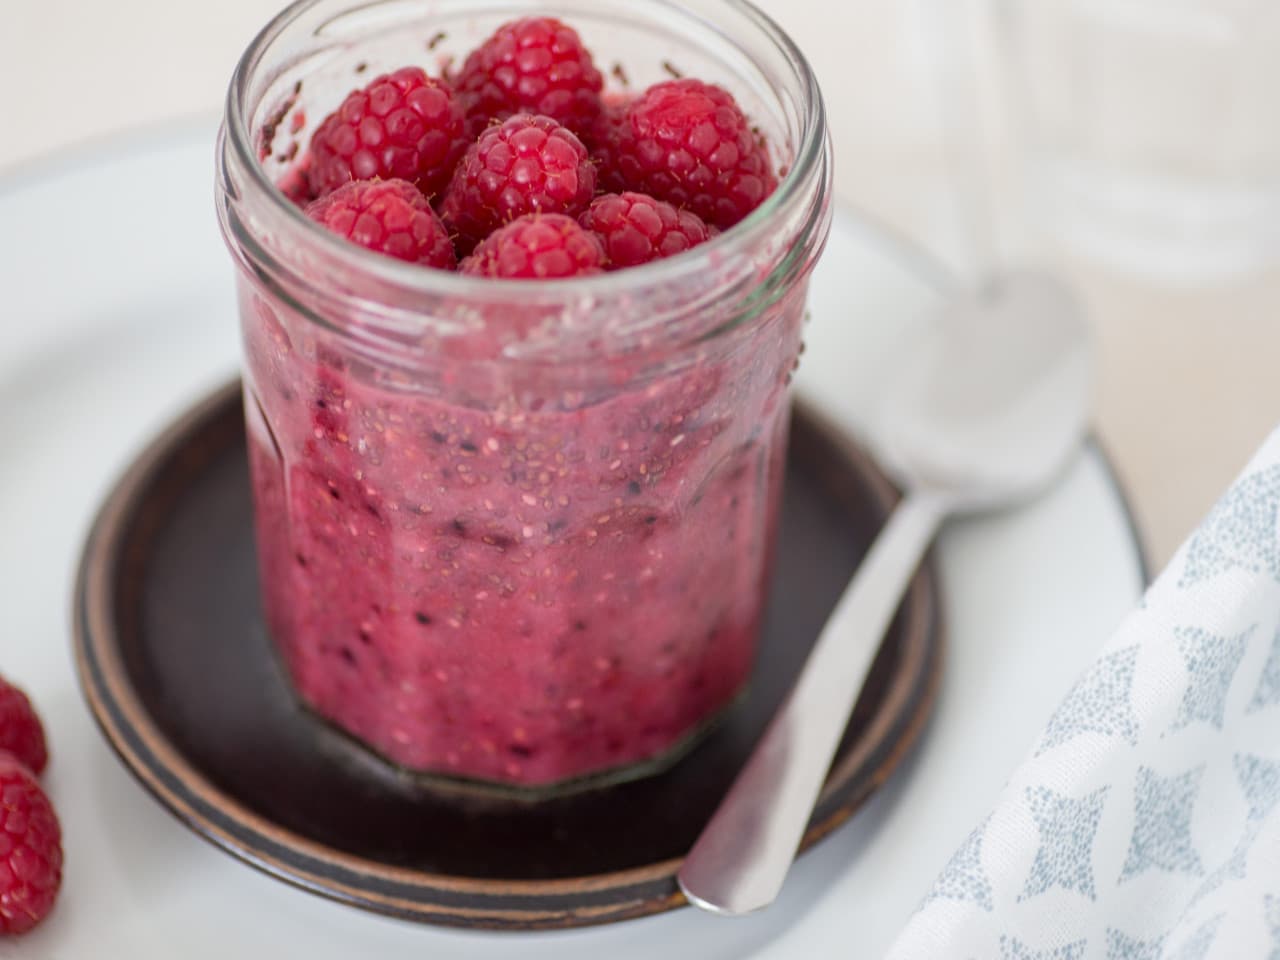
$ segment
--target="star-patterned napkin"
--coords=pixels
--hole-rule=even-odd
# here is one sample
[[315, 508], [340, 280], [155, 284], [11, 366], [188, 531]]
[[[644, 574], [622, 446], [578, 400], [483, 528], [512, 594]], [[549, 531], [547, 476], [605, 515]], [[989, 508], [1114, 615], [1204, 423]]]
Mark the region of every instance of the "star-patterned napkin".
[[1280, 432], [1276, 433], [1210, 514], [1057, 708], [995, 808], [954, 853], [888, 956], [893, 960], [1280, 960], [1280, 530]]

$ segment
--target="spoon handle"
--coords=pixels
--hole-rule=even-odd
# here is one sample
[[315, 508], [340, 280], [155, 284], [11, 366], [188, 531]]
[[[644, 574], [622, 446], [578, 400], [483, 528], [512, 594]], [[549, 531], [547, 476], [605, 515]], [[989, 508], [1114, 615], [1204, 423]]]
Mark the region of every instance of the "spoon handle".
[[706, 825], [678, 874], [679, 885], [689, 901], [705, 910], [739, 916], [763, 908], [776, 899], [809, 820], [832, 759], [887, 628], [946, 511], [946, 502], [934, 496], [911, 495], [898, 506], [877, 538], [827, 622], [798, 679], [710, 821]]

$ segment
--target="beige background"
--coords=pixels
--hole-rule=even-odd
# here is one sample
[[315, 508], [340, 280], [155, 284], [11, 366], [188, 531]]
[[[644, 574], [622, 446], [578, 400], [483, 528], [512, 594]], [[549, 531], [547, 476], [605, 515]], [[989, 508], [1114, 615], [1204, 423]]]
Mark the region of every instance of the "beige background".
[[[1280, 273], [1209, 290], [1171, 291], [1032, 245], [1079, 287], [1098, 333], [1102, 362], [1097, 414], [1099, 434], [1116, 461], [1133, 499], [1152, 560], [1162, 564], [1280, 417], [1280, 321]], [[0, 130], [0, 172], [39, 169], [83, 142], [193, 114], [215, 116], [235, 60], [254, 33], [278, 8], [277, 0], [113, 0], [4, 0], [0, 22], [0, 88], [6, 92]], [[760, 0], [810, 55], [827, 94], [838, 154], [839, 195], [929, 244], [961, 269], [969, 268], [953, 175], [942, 146], [929, 66], [939, 25], [926, 0]], [[1001, 209], [1018, 213], [1008, 158], [998, 150], [998, 124], [990, 123]]]

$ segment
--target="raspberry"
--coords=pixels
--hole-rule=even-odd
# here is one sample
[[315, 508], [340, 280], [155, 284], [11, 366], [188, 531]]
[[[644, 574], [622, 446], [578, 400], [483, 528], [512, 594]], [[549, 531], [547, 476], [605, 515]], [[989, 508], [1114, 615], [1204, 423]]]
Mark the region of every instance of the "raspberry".
[[442, 220], [458, 235], [459, 250], [465, 254], [495, 229], [527, 213], [560, 213], [575, 217], [586, 209], [595, 193], [596, 170], [580, 140], [566, 128], [550, 117], [518, 114], [484, 132], [463, 157], [446, 192], [441, 209]]
[[582, 226], [596, 234], [601, 241], [611, 270], [634, 266], [682, 253], [708, 240], [712, 233], [697, 215], [687, 210], [678, 210], [671, 205], [644, 194], [625, 192], [620, 194], [607, 194], [597, 198], [579, 219]]
[[555, 279], [603, 272], [604, 252], [598, 239], [568, 216], [531, 214], [521, 217], [490, 235], [462, 265], [461, 272], [474, 275], [510, 279]]
[[400, 178], [412, 182], [427, 196], [435, 196], [447, 184], [453, 169], [466, 144], [462, 107], [446, 84], [428, 77], [419, 67], [408, 67], [374, 79], [366, 88], [351, 92], [339, 108], [323, 121], [312, 137], [307, 178], [313, 197], [320, 197], [352, 180]]
[[596, 146], [605, 189], [639, 191], [694, 212], [707, 223], [725, 230], [742, 220], [774, 190], [776, 182], [766, 146], [727, 90], [690, 78], [657, 83], [629, 105], [621, 122]]
[[583, 137], [591, 128], [601, 108], [602, 77], [575, 30], [551, 17], [530, 17], [506, 23], [468, 57], [456, 79], [456, 89], [466, 111], [468, 130], [475, 137], [494, 119], [502, 120], [521, 112], [549, 116]]
[[613, 154], [620, 136], [622, 126], [625, 122], [629, 101], [605, 103], [601, 111], [589, 129], [582, 136], [583, 141], [588, 147], [601, 171], [601, 179], [613, 169], [614, 158]]
[[62, 860], [61, 831], [56, 815], [48, 799], [29, 770], [11, 755], [0, 753], [0, 934], [21, 934], [36, 926], [52, 909], [61, 881]]
[[410, 262], [446, 270], [455, 268], [456, 257], [448, 232], [425, 198], [416, 187], [402, 179], [349, 182], [331, 193], [311, 203], [306, 210], [308, 216], [334, 233], [370, 250]]
[[0, 752], [7, 752], [36, 775], [40, 774], [46, 766], [48, 757], [45, 738], [41, 723], [31, 703], [23, 691], [0, 678]]

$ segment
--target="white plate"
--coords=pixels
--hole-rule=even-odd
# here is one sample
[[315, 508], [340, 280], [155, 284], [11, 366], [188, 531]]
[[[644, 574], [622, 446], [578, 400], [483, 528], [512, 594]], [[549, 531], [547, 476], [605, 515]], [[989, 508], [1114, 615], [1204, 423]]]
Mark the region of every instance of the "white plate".
[[[950, 852], [986, 809], [1056, 700], [1140, 594], [1143, 567], [1121, 495], [1098, 451], [1088, 449], [1049, 497], [1017, 513], [948, 527], [938, 548], [950, 645], [936, 717], [914, 756], [863, 812], [799, 863], [779, 904], [761, 915], [733, 922], [690, 910], [603, 928], [543, 934], [480, 934], [419, 927], [359, 912], [292, 889], [237, 862], [185, 830], [134, 783], [99, 736], [77, 690], [70, 653], [69, 594], [81, 541], [101, 496], [147, 438], [200, 395], [236, 372], [238, 344], [230, 262], [217, 235], [212, 201], [213, 153], [210, 124], [110, 145], [48, 174], [0, 184], [0, 282], [6, 310], [0, 346], [0, 670], [28, 688], [46, 720], [54, 759], [46, 781], [64, 825], [67, 870], [56, 914], [26, 939], [0, 944], [0, 957], [224, 960], [228, 957], [395, 958], [597, 958], [650, 960], [657, 954], [701, 959], [881, 955]], [[815, 280], [802, 386], [854, 429], [873, 394], [885, 352], [899, 347], [934, 299], [926, 260], [851, 217], [842, 214]]]

